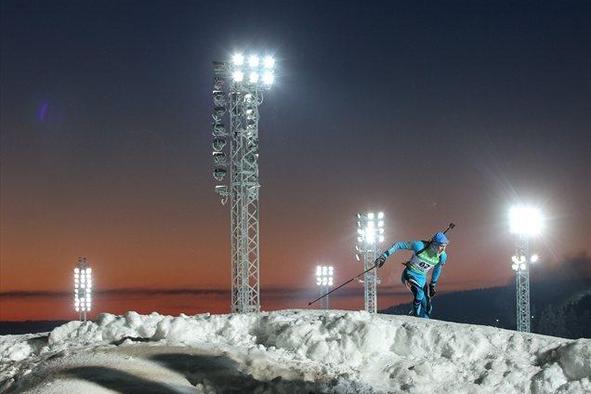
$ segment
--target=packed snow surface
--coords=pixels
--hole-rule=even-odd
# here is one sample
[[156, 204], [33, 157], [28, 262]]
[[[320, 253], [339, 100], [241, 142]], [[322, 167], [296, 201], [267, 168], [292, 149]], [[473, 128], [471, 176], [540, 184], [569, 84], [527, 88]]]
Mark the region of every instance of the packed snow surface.
[[373, 315], [365, 312], [289, 310], [265, 313], [184, 316], [140, 315], [132, 311], [122, 316], [103, 314], [94, 322], [70, 322], [45, 335], [0, 336], [0, 392], [63, 393], [210, 393], [227, 392], [286, 393], [309, 392], [348, 393], [591, 393], [591, 339], [572, 340], [521, 333], [489, 327], [420, 319], [405, 316]]

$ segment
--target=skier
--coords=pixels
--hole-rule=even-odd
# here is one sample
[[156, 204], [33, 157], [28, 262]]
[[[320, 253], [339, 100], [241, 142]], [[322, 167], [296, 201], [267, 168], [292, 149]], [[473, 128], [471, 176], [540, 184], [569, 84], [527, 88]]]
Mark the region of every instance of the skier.
[[[401, 280], [404, 285], [411, 291], [414, 297], [413, 302], [413, 308], [411, 312], [414, 316], [425, 318], [429, 318], [431, 311], [430, 299], [436, 294], [436, 286], [441, 274], [442, 267], [446, 262], [447, 258], [447, 254], [445, 250], [449, 242], [446, 236], [443, 232], [437, 232], [430, 241], [400, 241], [395, 243], [381, 255], [376, 259], [375, 264], [378, 268], [382, 267], [388, 258], [390, 256], [400, 250], [411, 250], [414, 252], [410, 260], [402, 265], [406, 267], [402, 273]], [[430, 285], [426, 286], [428, 272], [433, 268]]]

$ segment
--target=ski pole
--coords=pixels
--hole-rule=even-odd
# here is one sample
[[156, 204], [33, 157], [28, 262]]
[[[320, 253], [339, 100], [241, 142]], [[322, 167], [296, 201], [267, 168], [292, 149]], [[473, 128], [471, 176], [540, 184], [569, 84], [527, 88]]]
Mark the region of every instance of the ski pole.
[[308, 306], [312, 305], [312, 304], [321, 299], [325, 297], [356, 279], [378, 266], [375, 265], [370, 268], [366, 270], [358, 275], [352, 278], [325, 294], [308, 303]]

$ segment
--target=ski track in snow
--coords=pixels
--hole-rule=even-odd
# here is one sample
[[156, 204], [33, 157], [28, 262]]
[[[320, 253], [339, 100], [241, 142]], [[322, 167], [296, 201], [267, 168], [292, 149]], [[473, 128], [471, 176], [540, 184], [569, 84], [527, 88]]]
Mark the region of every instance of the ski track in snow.
[[490, 327], [419, 319], [405, 316], [373, 315], [365, 312], [288, 310], [264, 313], [182, 316], [145, 315], [129, 312], [122, 316], [103, 314], [94, 322], [73, 321], [55, 329], [48, 334], [36, 334], [0, 336], [0, 392], [13, 393], [240, 393], [244, 392], [267, 393], [399, 393], [591, 393], [591, 339], [571, 340], [517, 332]]

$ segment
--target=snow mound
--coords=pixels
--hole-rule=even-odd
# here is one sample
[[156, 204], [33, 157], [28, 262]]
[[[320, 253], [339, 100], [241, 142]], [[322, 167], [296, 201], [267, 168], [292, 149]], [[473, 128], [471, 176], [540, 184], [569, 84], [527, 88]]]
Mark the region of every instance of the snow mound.
[[103, 314], [94, 322], [71, 322], [57, 328], [46, 336], [0, 336], [0, 391], [45, 393], [73, 391], [91, 393], [122, 391], [183, 393], [235, 392], [357, 392], [514, 393], [572, 393], [591, 392], [591, 339], [572, 340], [521, 333], [489, 327], [426, 320], [403, 316], [375, 315], [364, 312], [291, 310], [265, 313], [184, 316], [141, 315], [131, 311], [122, 316]]

